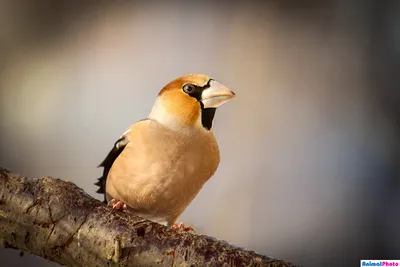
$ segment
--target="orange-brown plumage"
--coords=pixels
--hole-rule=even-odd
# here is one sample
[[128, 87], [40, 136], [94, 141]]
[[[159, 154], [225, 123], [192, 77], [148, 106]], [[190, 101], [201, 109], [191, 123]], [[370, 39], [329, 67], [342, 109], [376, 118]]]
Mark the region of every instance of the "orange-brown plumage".
[[206, 75], [200, 74], [187, 74], [189, 75], [182, 76], [172, 81], [163, 87], [161, 91], [159, 92], [159, 96], [163, 94], [168, 91], [174, 90], [182, 88], [184, 84], [189, 83], [191, 83], [200, 86], [204, 86], [208, 82], [210, 78]]
[[167, 111], [176, 116], [180, 120], [182, 124], [189, 125], [194, 125], [199, 118], [201, 110], [199, 101], [192, 97], [188, 97], [181, 89], [184, 85], [189, 83], [200, 87], [206, 85], [210, 78], [208, 76], [200, 74], [191, 74], [177, 78], [165, 86], [163, 88], [158, 95]]
[[146, 120], [139, 121], [130, 127], [117, 142], [107, 157], [101, 165], [104, 169], [103, 177], [97, 183], [100, 187], [99, 192], [105, 193], [107, 200], [114, 199], [113, 203], [119, 202], [118, 207], [123, 207], [125, 203], [128, 210], [138, 215], [151, 220], [172, 225], [195, 197], [207, 180], [215, 173], [220, 161], [218, 146], [211, 128], [215, 109], [233, 97], [234, 93], [219, 83], [205, 75], [197, 74], [191, 74], [178, 78], [164, 86], [158, 95], [152, 110]]
[[189, 97], [180, 91], [178, 90], [166, 90], [159, 96], [162, 100], [163, 105], [166, 110], [178, 118], [182, 124], [187, 125], [194, 125], [199, 118], [200, 114], [200, 104], [196, 99]]

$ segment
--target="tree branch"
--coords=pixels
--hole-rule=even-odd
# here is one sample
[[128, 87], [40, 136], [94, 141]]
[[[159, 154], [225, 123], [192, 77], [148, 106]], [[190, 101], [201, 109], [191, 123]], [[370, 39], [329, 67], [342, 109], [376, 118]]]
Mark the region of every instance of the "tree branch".
[[37, 179], [27, 178], [0, 168], [0, 247], [19, 249], [67, 266], [209, 266], [293, 266], [292, 264], [238, 248], [227, 243], [207, 236], [187, 233], [170, 229], [163, 226], [120, 211], [116, 211], [90, 196], [72, 183], [49, 177]]

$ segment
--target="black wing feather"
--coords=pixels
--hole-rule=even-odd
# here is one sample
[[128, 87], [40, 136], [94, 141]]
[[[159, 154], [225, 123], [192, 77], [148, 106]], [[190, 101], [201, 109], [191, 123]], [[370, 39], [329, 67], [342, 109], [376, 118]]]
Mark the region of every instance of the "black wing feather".
[[100, 187], [99, 188], [96, 192], [102, 194], [104, 194], [104, 203], [107, 203], [106, 198], [106, 180], [109, 172], [113, 164], [116, 159], [121, 153], [127, 144], [128, 142], [126, 136], [122, 136], [118, 141], [116, 141], [113, 147], [101, 164], [97, 167], [103, 167], [103, 175], [99, 178], [97, 183], [94, 184]]

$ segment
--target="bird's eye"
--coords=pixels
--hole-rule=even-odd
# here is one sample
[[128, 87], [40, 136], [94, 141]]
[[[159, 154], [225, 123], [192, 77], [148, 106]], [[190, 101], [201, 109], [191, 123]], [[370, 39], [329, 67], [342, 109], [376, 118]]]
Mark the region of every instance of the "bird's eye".
[[183, 86], [183, 90], [184, 92], [189, 94], [194, 92], [196, 89], [195, 85], [191, 84], [186, 84]]

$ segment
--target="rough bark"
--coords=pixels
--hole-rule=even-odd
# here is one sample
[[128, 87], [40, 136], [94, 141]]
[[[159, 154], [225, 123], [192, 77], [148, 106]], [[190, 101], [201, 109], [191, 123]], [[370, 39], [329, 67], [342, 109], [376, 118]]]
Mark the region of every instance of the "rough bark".
[[145, 220], [133, 215], [114, 210], [90, 196], [73, 183], [49, 177], [37, 179], [27, 178], [0, 168], [0, 247], [12, 248], [28, 252], [67, 266], [217, 266], [293, 266], [292, 264], [239, 248], [207, 236], [187, 233], [166, 228], [162, 225]]

